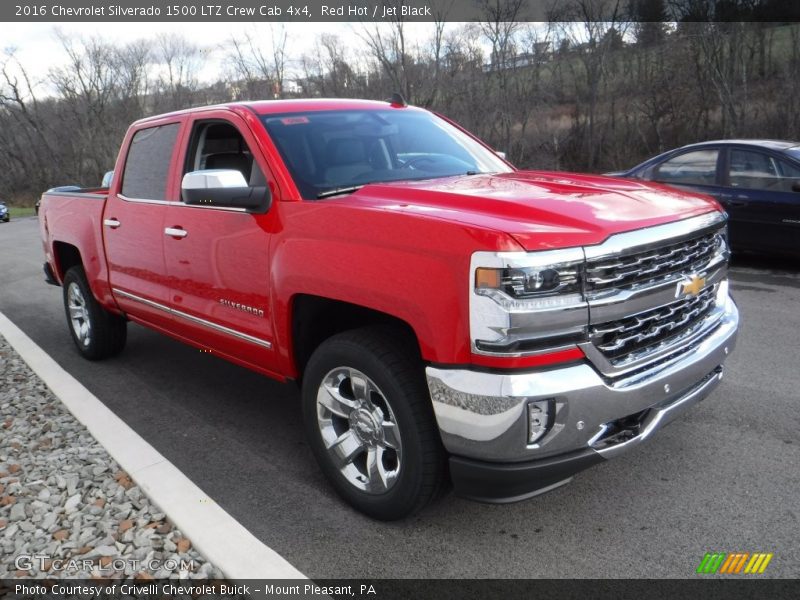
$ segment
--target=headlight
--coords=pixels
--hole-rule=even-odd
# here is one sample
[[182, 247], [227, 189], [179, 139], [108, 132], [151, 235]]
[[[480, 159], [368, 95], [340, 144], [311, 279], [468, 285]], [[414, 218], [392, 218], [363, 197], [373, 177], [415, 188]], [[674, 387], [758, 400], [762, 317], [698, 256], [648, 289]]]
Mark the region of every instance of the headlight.
[[478, 293], [489, 290], [500, 290], [512, 297], [519, 298], [540, 297], [560, 293], [580, 293], [578, 270], [574, 266], [554, 265], [556, 266], [500, 269], [494, 268], [477, 268], [475, 278], [475, 286]]
[[563, 346], [582, 338], [588, 323], [588, 305], [582, 294], [581, 274], [584, 257], [582, 247], [560, 250], [533, 252], [477, 252], [472, 255], [470, 290], [470, 320], [473, 351], [496, 354], [517, 355], [545, 348]]
[[494, 253], [480, 252], [473, 255], [474, 293], [491, 298], [508, 309], [517, 310], [529, 310], [536, 307], [545, 308], [582, 302], [580, 274], [580, 268], [584, 261], [584, 255], [581, 248], [551, 251], [511, 253]]

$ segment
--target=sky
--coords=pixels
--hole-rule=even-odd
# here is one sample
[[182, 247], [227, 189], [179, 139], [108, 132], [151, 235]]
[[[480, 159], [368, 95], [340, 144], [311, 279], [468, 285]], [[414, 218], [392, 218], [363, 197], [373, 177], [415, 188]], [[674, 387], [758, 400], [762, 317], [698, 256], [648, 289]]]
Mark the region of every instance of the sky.
[[[63, 52], [55, 34], [56, 28], [70, 35], [98, 36], [121, 44], [143, 38], [152, 38], [162, 33], [177, 32], [209, 50], [204, 68], [199, 75], [200, 80], [209, 82], [217, 79], [218, 73], [222, 69], [226, 43], [233, 36], [240, 35], [256, 26], [250, 23], [69, 23], [18, 23], [11, 27], [7, 24], [0, 24], [0, 50], [15, 48], [17, 58], [31, 76], [38, 80], [44, 78], [50, 68], [60, 65], [63, 61]], [[344, 41], [350, 41], [352, 47], [356, 38], [356, 29], [360, 25], [347, 23], [312, 23], [273, 24], [285, 26], [288, 36], [287, 54], [296, 57], [311, 51], [318, 36], [325, 32], [338, 34]], [[412, 37], [423, 39], [428, 37], [433, 27], [433, 23], [408, 23], [407, 28]], [[258, 27], [268, 30], [268, 25], [259, 23]]]

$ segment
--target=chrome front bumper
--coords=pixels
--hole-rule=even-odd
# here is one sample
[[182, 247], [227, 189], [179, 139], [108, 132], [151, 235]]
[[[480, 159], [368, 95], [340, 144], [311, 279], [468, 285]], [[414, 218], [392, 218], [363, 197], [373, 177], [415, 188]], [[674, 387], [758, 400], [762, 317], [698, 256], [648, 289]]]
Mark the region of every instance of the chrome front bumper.
[[[728, 297], [715, 328], [688, 350], [641, 371], [616, 379], [605, 378], [588, 362], [544, 371], [506, 374], [459, 369], [426, 368], [427, 380], [442, 440], [447, 450], [457, 457], [489, 463], [518, 463], [557, 458], [577, 452], [611, 458], [647, 440], [658, 430], [708, 395], [720, 383], [724, 359], [735, 346], [739, 316], [734, 302]], [[555, 409], [555, 416], [547, 434], [533, 444], [528, 444], [528, 424], [527, 405], [532, 401], [550, 399]], [[618, 428], [620, 420], [633, 415], [640, 420], [627, 436], [609, 435]]]

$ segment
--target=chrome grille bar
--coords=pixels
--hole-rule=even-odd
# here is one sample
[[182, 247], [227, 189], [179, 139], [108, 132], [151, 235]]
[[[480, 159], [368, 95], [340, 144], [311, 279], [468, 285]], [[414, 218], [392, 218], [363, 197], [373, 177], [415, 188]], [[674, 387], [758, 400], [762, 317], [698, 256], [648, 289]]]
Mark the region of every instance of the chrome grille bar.
[[697, 296], [680, 300], [628, 318], [606, 323], [599, 324], [590, 328], [590, 337], [596, 348], [611, 361], [628, 355], [633, 352], [646, 352], [649, 347], [662, 345], [667, 339], [680, 334], [705, 318], [714, 306], [715, 300], [715, 288], [711, 286], [701, 291]]
[[611, 290], [626, 289], [640, 285], [655, 283], [672, 277], [678, 274], [695, 272], [703, 269], [724, 244], [723, 229], [719, 228], [685, 241], [675, 242], [653, 249], [610, 257], [592, 259], [587, 264], [585, 274], [587, 294], [591, 296]]

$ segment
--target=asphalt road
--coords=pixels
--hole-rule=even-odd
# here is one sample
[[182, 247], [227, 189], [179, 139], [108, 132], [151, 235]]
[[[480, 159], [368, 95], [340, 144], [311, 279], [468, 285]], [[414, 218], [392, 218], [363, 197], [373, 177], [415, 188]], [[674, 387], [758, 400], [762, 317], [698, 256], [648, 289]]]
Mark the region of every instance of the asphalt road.
[[538, 498], [507, 506], [480, 505], [449, 496], [408, 521], [384, 525], [361, 516], [342, 503], [325, 483], [303, 438], [297, 391], [132, 324], [126, 349], [120, 357], [100, 363], [85, 362], [74, 349], [66, 328], [60, 289], [44, 284], [41, 268], [43, 257], [35, 219], [21, 219], [0, 225], [0, 309], [42, 348], [252, 532], [310, 577], [519, 578], [560, 577], [692, 577], [705, 551], [773, 552], [775, 556], [763, 577], [800, 577], [800, 435], [800, 264], [763, 259], [736, 262], [732, 271], [733, 289], [743, 317], [739, 345], [727, 363], [726, 378], [714, 394], [638, 450], [578, 475], [570, 485]]

